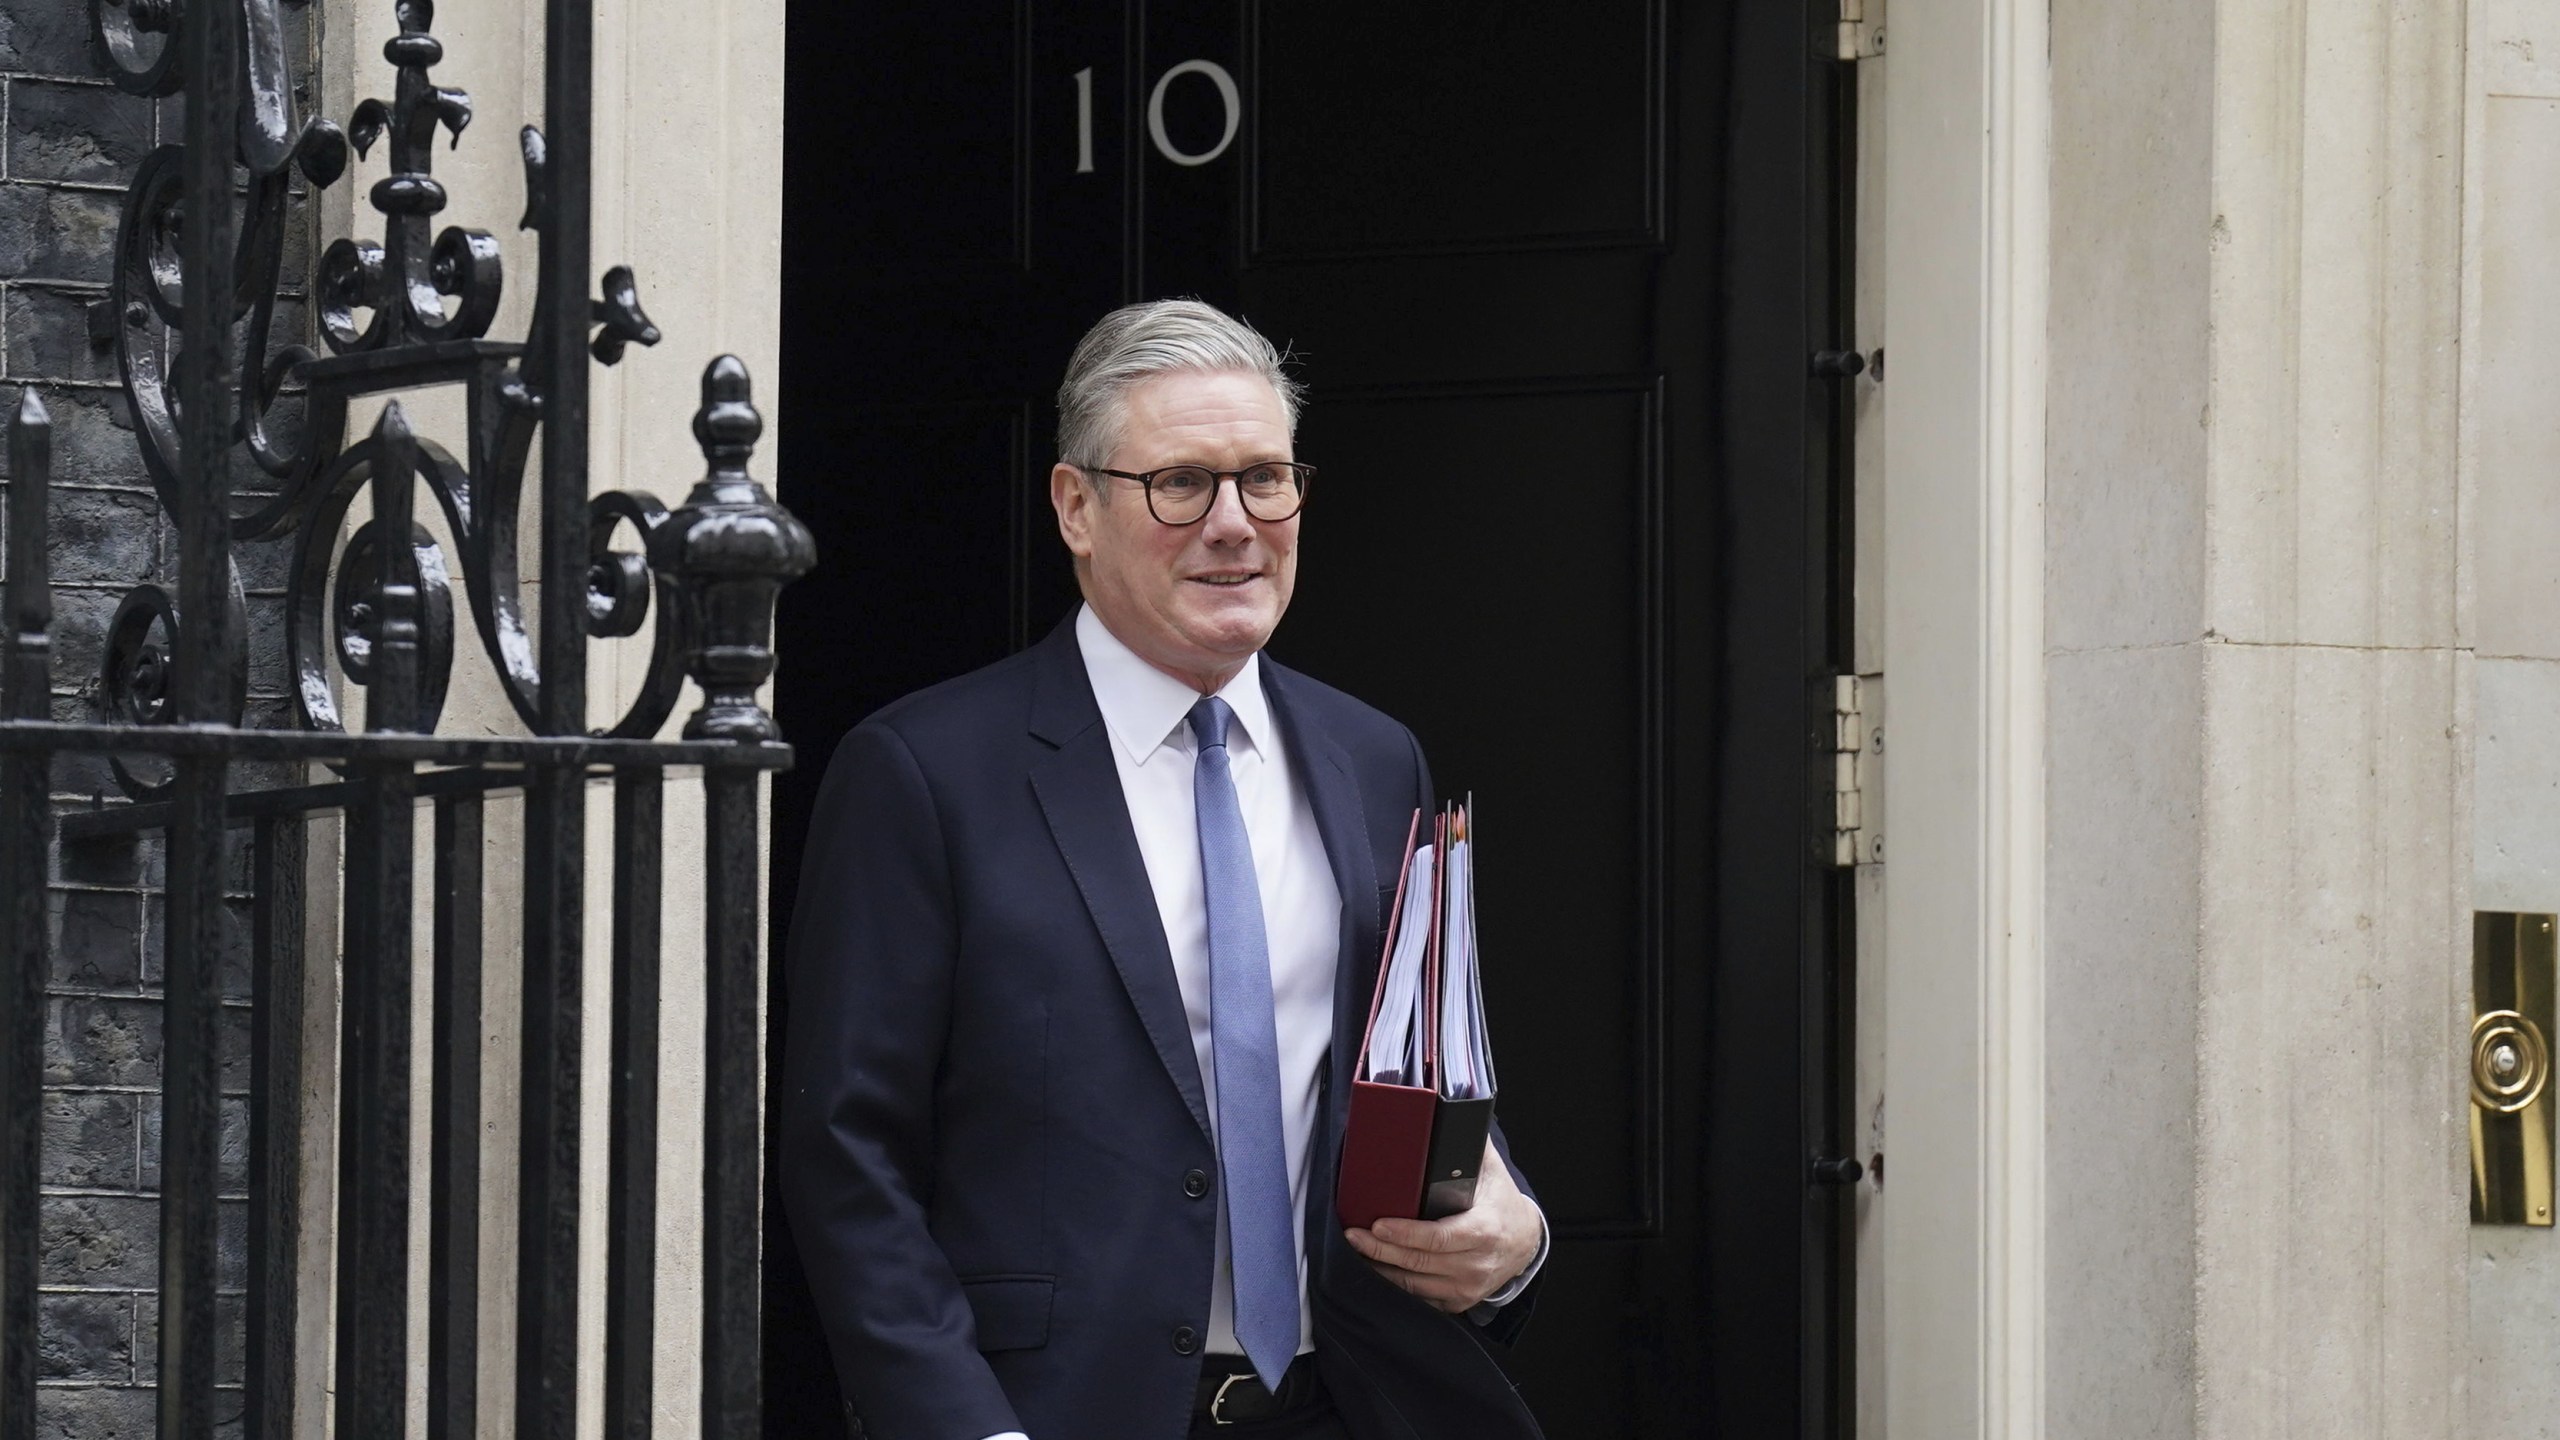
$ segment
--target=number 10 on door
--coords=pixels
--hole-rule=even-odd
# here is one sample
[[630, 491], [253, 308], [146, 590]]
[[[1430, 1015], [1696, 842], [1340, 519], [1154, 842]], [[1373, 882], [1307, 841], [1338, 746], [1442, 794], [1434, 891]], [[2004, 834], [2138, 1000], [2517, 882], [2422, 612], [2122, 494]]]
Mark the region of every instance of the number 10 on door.
[[[1147, 104], [1149, 138], [1160, 155], [1179, 166], [1196, 167], [1214, 161], [1230, 147], [1241, 125], [1241, 96], [1231, 73], [1214, 61], [1191, 58], [1166, 70], [1152, 87]], [[1172, 142], [1163, 119], [1167, 92], [1178, 79], [1197, 74], [1214, 88], [1222, 105], [1223, 130], [1215, 144], [1202, 151], [1183, 151]], [[1088, 66], [1074, 73], [1077, 111], [1077, 174], [1093, 173], [1093, 70]]]

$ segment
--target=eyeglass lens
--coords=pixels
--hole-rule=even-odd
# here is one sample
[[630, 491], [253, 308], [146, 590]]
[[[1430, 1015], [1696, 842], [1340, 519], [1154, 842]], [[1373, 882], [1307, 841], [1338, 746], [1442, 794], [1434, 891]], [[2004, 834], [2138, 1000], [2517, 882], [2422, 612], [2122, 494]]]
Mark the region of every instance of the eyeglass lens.
[[[1204, 516], [1212, 506], [1219, 487], [1219, 476], [1204, 467], [1178, 466], [1155, 472], [1148, 489], [1151, 506], [1160, 522], [1178, 524], [1189, 523]], [[1237, 478], [1239, 495], [1247, 514], [1264, 521], [1285, 520], [1299, 508], [1302, 487], [1297, 473], [1287, 466], [1265, 465], [1242, 471]]]

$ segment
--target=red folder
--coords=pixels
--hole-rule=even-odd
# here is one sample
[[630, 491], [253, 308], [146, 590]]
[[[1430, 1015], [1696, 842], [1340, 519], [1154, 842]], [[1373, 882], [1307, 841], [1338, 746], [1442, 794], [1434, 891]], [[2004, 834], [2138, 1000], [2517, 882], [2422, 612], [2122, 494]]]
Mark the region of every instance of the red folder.
[[1420, 1088], [1355, 1080], [1336, 1201], [1343, 1226], [1366, 1229], [1382, 1217], [1413, 1218], [1421, 1214], [1429, 1146], [1440, 1098], [1434, 1092]]
[[[1442, 982], [1442, 869], [1435, 869], [1421, 1002], [1422, 1061], [1418, 1084], [1393, 1084], [1358, 1078], [1370, 1069], [1368, 1049], [1386, 991], [1387, 974], [1405, 918], [1405, 889], [1411, 878], [1421, 816], [1418, 810], [1409, 835], [1361, 1052], [1357, 1058], [1336, 1195], [1337, 1210], [1344, 1227], [1367, 1228], [1380, 1218], [1440, 1218], [1469, 1209], [1493, 1115], [1493, 1098], [1452, 1099], [1440, 1093], [1440, 989]], [[1444, 814], [1434, 827], [1440, 855], [1447, 855], [1452, 821]]]

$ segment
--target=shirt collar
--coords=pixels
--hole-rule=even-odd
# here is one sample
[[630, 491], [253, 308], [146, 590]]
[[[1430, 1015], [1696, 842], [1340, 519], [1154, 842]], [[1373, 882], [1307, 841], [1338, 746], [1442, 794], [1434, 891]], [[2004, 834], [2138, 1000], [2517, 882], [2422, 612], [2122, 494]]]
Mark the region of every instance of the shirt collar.
[[[1196, 690], [1145, 661], [1114, 635], [1087, 604], [1076, 618], [1076, 635], [1088, 678], [1109, 735], [1134, 764], [1142, 765], [1180, 731], [1187, 733], [1187, 715], [1201, 697]], [[1271, 713], [1260, 679], [1258, 651], [1216, 694], [1232, 708], [1236, 720], [1230, 728], [1230, 750], [1269, 755], [1267, 741], [1273, 734]]]

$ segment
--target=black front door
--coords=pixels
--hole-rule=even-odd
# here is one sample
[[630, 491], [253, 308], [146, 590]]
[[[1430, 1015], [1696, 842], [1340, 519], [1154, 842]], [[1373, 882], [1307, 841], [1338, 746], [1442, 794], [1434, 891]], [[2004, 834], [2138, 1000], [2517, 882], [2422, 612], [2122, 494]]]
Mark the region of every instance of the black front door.
[[[802, 812], [833, 739], [876, 705], [1029, 644], [1072, 608], [1073, 587], [1045, 500], [1056, 382], [1077, 335], [1124, 299], [1193, 294], [1238, 311], [1292, 351], [1311, 392], [1298, 455], [1323, 469], [1303, 531], [1300, 586], [1273, 653], [1412, 724], [1446, 793], [1476, 792], [1484, 841], [1486, 958], [1506, 1126], [1557, 1235], [1539, 1315], [1509, 1363], [1551, 1434], [1562, 1437], [1829, 1434], [1840, 1377], [1834, 1202], [1805, 1182], [1828, 1121], [1834, 891], [1813, 855], [1808, 706], [1832, 660], [1830, 399], [1806, 363], [1832, 330], [1835, 89], [1803, 7], [1724, 0], [1476, 0], [1432, 3], [947, 0], [932, 7], [800, 6], [792, 14], [780, 488], [828, 560], [784, 598], [778, 714], [810, 760], [776, 792], [776, 924], [787, 920]], [[809, 1435], [835, 1407], [778, 1211], [769, 1267], [771, 1434]]]

